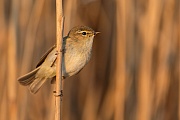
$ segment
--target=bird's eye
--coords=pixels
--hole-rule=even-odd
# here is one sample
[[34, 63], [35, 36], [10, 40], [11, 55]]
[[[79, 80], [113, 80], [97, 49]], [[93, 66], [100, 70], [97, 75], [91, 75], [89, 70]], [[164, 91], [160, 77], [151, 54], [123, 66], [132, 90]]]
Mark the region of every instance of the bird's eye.
[[86, 35], [87, 33], [86, 32], [82, 32], [82, 35]]

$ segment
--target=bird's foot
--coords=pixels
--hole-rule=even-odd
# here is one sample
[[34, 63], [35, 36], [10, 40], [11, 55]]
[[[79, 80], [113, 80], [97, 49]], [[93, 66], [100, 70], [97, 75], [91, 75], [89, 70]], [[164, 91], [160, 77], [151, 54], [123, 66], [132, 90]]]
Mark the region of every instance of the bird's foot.
[[63, 48], [59, 51], [62, 52], [64, 55], [65, 51], [65, 48]]
[[56, 51], [55, 55], [56, 55], [60, 54], [60, 52]]
[[60, 53], [61, 51], [64, 55], [65, 51], [65, 48], [61, 48], [63, 49], [60, 49], [60, 52], [56, 51], [55, 55], [61, 54]]

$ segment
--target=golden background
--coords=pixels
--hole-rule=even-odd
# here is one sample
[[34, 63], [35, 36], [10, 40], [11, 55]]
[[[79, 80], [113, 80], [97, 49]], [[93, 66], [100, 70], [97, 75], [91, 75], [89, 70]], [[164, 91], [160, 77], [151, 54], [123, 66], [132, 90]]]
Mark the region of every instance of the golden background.
[[[65, 17], [64, 34], [65, 36], [71, 28], [78, 25], [86, 25], [102, 33], [96, 36], [94, 42], [92, 58], [86, 67], [77, 75], [65, 80], [63, 103], [63, 120], [176, 120], [180, 119], [180, 92], [179, 94], [180, 78], [180, 29], [180, 0], [64, 0], [64, 13]], [[29, 93], [28, 88], [22, 86], [18, 83], [17, 78], [33, 69], [40, 58], [51, 46], [55, 44], [56, 39], [55, 16], [55, 0], [0, 0], [0, 120], [53, 120], [54, 116], [55, 102], [53, 93], [54, 85], [50, 85], [50, 82], [43, 86], [39, 92], [34, 95]]]

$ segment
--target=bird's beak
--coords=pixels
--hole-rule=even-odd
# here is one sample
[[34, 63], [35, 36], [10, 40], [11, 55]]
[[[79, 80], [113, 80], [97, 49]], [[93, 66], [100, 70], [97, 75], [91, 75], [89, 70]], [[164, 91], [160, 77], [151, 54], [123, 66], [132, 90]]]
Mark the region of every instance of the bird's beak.
[[94, 35], [96, 35], [100, 33], [101, 32], [95, 32]]

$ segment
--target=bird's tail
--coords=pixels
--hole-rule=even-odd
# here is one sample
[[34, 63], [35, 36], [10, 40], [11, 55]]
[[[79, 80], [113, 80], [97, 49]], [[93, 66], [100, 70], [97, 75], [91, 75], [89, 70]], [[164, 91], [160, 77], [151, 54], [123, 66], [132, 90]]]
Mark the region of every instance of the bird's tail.
[[29, 85], [29, 88], [30, 92], [34, 94], [38, 92], [38, 91], [47, 80], [47, 78], [35, 78], [33, 82]]
[[36, 76], [36, 74], [40, 68], [39, 66], [38, 68], [37, 68], [23, 76], [19, 78], [18, 79], [19, 83], [24, 86], [28, 86], [29, 84], [29, 89], [31, 93], [35, 93], [34, 94], [38, 92], [38, 91], [46, 80], [46, 78], [40, 78], [36, 77], [38, 78], [34, 77]]
[[22, 76], [19, 78], [18, 79], [19, 83], [24, 86], [30, 85], [34, 80], [35, 78], [35, 76], [37, 72], [40, 68], [39, 66], [38, 68], [37, 68], [32, 71], [28, 73], [23, 76]]

